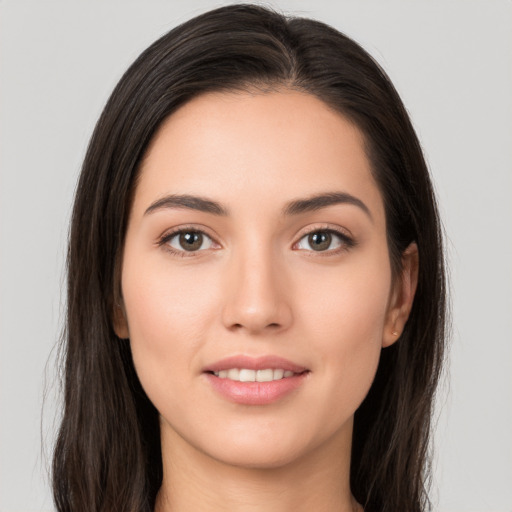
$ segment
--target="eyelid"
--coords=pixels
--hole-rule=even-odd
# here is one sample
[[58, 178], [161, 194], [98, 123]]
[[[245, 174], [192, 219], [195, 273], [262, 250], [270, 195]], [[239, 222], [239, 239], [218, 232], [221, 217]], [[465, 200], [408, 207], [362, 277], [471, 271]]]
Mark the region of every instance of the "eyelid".
[[[315, 256], [326, 256], [336, 254], [347, 250], [356, 246], [357, 244], [356, 240], [349, 230], [340, 226], [326, 223], [311, 226], [309, 226], [300, 230], [296, 237], [296, 241], [292, 244], [292, 249], [309, 253], [314, 253]], [[343, 245], [339, 248], [322, 251], [318, 251], [296, 248], [302, 239], [314, 233], [323, 231], [332, 233], [340, 238]]]
[[217, 241], [217, 237], [211, 234], [209, 229], [204, 226], [195, 224], [189, 224], [183, 225], [176, 226], [167, 230], [157, 238], [156, 244], [171, 253], [183, 257], [192, 257], [197, 256], [212, 249], [212, 248], [204, 249], [193, 251], [180, 250], [173, 247], [168, 243], [174, 237], [182, 233], [191, 232], [199, 233], [210, 239], [213, 244], [217, 246], [212, 250], [216, 250], [223, 246]]
[[346, 238], [354, 239], [354, 235], [347, 228], [340, 226], [336, 224], [326, 223], [314, 223], [316, 224], [311, 224], [299, 230], [295, 237], [297, 241], [306, 235], [319, 231], [331, 231], [336, 233]]
[[[336, 254], [347, 250], [358, 244], [349, 230], [338, 225], [326, 223], [321, 224], [311, 225], [301, 229], [294, 239], [296, 240], [292, 245], [292, 249], [315, 254], [315, 256], [326, 256]], [[167, 230], [157, 238], [156, 244], [176, 255], [184, 257], [190, 257], [199, 256], [211, 248], [194, 251], [178, 250], [170, 246], [168, 243], [174, 236], [184, 232], [193, 232], [200, 233], [204, 236], [208, 237], [216, 247], [212, 250], [222, 249], [222, 244], [218, 242], [218, 237], [210, 233], [211, 230], [205, 226], [194, 224], [186, 224], [173, 227]], [[297, 244], [305, 237], [313, 233], [322, 231], [329, 232], [339, 237], [343, 243], [342, 247], [323, 251], [316, 251], [296, 248]]]

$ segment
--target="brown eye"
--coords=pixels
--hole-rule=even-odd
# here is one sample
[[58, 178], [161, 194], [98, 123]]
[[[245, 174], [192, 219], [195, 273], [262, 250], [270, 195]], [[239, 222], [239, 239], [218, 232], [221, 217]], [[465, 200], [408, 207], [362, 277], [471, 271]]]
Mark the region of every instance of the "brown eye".
[[335, 254], [340, 250], [352, 248], [355, 244], [354, 240], [345, 234], [333, 229], [319, 229], [303, 236], [294, 247], [295, 249], [313, 252], [323, 252]]
[[213, 240], [207, 235], [200, 231], [188, 230], [184, 230], [173, 233], [164, 239], [164, 243], [171, 247], [174, 251], [183, 253], [188, 252], [196, 252], [213, 248]]
[[308, 242], [310, 247], [315, 251], [324, 251], [330, 248], [332, 242], [332, 238], [333, 238], [331, 233], [326, 231], [318, 231], [308, 235]]
[[195, 251], [201, 248], [203, 241], [203, 234], [196, 232], [186, 232], [179, 235], [179, 243], [180, 247], [187, 251]]

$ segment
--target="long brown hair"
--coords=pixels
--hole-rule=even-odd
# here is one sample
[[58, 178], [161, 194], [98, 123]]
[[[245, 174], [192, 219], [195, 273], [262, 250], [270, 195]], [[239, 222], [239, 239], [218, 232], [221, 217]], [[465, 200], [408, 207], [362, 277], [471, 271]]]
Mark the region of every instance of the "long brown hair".
[[265, 8], [248, 5], [232, 5], [207, 12], [170, 31], [144, 51], [119, 81], [97, 124], [83, 164], [72, 215], [68, 256], [67, 321], [63, 339], [64, 411], [53, 458], [53, 490], [58, 511], [152, 511], [162, 476], [158, 414], [142, 389], [133, 366], [129, 341], [117, 338], [112, 328], [112, 312], [119, 290], [119, 269], [127, 222], [141, 160], [156, 130], [180, 105], [205, 92], [237, 89], [287, 87], [312, 94], [355, 123], [364, 134], [367, 153], [385, 204], [390, 260], [395, 273], [400, 270], [402, 253], [411, 242], [417, 242], [420, 264], [418, 286], [412, 312], [399, 341], [382, 352], [376, 379], [355, 416], [351, 471], [351, 491], [367, 512], [419, 512], [430, 508], [427, 492], [430, 431], [433, 399], [440, 373], [445, 343], [445, 275], [440, 224], [432, 185], [417, 137], [399, 96], [383, 70], [357, 43], [329, 26], [309, 19], [289, 18]]

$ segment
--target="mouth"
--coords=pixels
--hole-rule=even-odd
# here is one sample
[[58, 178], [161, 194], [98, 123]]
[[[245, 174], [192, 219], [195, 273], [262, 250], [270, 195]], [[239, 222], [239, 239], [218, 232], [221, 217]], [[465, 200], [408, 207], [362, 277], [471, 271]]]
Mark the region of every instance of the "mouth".
[[275, 369], [269, 368], [257, 370], [242, 368], [231, 368], [223, 370], [211, 372], [212, 374], [221, 379], [227, 379], [239, 382], [270, 382], [292, 377], [296, 375], [299, 375], [304, 372], [296, 373], [290, 370], [286, 370], [281, 368]]
[[217, 362], [203, 370], [211, 387], [226, 400], [239, 404], [250, 405], [265, 405], [277, 402], [302, 386], [307, 379], [305, 377], [310, 374], [310, 370], [304, 367], [279, 357], [269, 356], [255, 358], [244, 356], [234, 356]]

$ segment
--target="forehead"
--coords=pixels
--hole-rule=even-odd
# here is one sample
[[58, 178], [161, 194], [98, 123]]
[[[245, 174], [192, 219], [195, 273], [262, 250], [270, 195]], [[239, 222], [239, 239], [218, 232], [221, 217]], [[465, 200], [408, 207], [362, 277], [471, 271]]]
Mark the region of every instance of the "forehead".
[[365, 148], [363, 135], [355, 125], [314, 96], [300, 92], [287, 90], [267, 93], [229, 92], [204, 94], [185, 104], [163, 123], [149, 146], [141, 167], [141, 172], [135, 203], [153, 201], [159, 196], [175, 193], [188, 193], [207, 196], [229, 203], [243, 202], [247, 206], [252, 204], [258, 209], [294, 198], [336, 190], [360, 196], [377, 215], [383, 214], [381, 197], [373, 177]]

